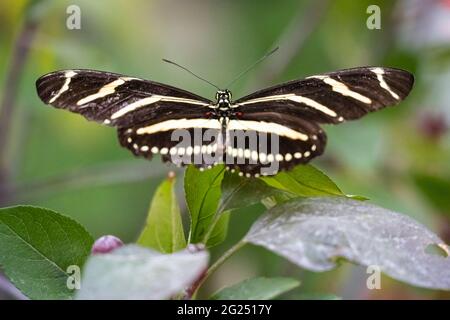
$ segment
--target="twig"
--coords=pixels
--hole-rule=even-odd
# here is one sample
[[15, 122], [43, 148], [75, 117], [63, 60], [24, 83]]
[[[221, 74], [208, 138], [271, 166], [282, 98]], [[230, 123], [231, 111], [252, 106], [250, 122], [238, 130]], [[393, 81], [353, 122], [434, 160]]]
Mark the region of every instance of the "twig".
[[119, 183], [141, 181], [150, 178], [162, 178], [165, 173], [164, 166], [153, 162], [151, 165], [147, 162], [142, 162], [134, 160], [125, 161], [96, 165], [78, 170], [71, 171], [62, 175], [58, 175], [40, 180], [18, 184], [13, 190], [17, 198], [23, 201], [32, 199], [44, 194], [49, 194], [72, 188], [81, 188], [87, 186], [96, 186], [109, 185]]
[[199, 289], [203, 284], [209, 277], [212, 274], [229, 258], [244, 246], [247, 242], [243, 239], [242, 239], [234, 245], [223, 254], [207, 271], [204, 275], [199, 281], [195, 283], [195, 287], [191, 288], [191, 293], [190, 297], [195, 297]]
[[202, 243], [206, 245], [206, 244], [211, 236], [212, 232], [214, 231], [215, 227], [219, 221], [222, 216], [223, 212], [218, 210], [217, 210], [211, 223], [209, 226], [209, 227], [202, 240]]
[[205, 277], [205, 280], [213, 273], [230, 257], [245, 245], [247, 243], [243, 240], [241, 240], [238, 242], [221, 256], [208, 270]]
[[17, 300], [28, 300], [28, 298], [24, 295], [4, 276], [0, 273], [0, 300], [12, 299]]
[[15, 42], [12, 54], [11, 66], [8, 71], [5, 81], [5, 85], [3, 97], [0, 106], [0, 193], [0, 203], [4, 202], [11, 194], [9, 186], [10, 172], [8, 168], [7, 153], [7, 145], [10, 139], [10, 128], [20, 80], [26, 61], [30, 47], [37, 30], [38, 24], [38, 20], [34, 19], [32, 15], [27, 15], [21, 30]]

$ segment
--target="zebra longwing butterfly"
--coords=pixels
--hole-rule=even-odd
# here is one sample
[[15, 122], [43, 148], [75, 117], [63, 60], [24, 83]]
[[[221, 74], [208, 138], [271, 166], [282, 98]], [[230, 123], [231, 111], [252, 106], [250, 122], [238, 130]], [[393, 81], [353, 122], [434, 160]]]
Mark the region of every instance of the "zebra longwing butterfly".
[[[214, 101], [168, 85], [114, 73], [80, 69], [56, 71], [40, 77], [36, 83], [38, 95], [44, 103], [80, 114], [88, 119], [117, 128], [120, 144], [130, 150], [135, 155], [150, 159], [156, 154], [160, 154], [163, 160], [182, 165], [192, 163], [203, 170], [217, 163], [225, 163], [227, 169], [238, 170], [240, 175], [254, 176], [275, 174], [279, 170], [286, 170], [299, 163], [306, 163], [323, 153], [326, 142], [326, 135], [319, 124], [336, 124], [349, 120], [357, 119], [370, 112], [399, 103], [410, 93], [414, 80], [412, 74], [404, 70], [380, 67], [358, 67], [309, 77], [292, 81], [261, 90], [234, 101], [229, 90], [218, 90]], [[185, 138], [182, 145], [180, 137]]]

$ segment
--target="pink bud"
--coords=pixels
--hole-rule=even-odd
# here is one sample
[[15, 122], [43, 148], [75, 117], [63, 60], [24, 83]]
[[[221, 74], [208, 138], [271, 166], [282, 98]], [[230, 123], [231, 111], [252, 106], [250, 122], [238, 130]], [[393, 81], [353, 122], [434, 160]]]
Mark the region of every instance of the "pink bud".
[[419, 129], [422, 134], [427, 138], [434, 140], [438, 140], [447, 133], [449, 128], [444, 115], [439, 113], [427, 113], [421, 115], [419, 119]]
[[98, 254], [103, 254], [108, 253], [119, 247], [123, 246], [123, 242], [118, 238], [112, 235], [105, 235], [107, 236], [103, 236], [96, 240], [92, 248], [91, 252], [93, 255]]
[[205, 250], [205, 245], [201, 243], [197, 243], [199, 244], [189, 244], [186, 248], [187, 251], [191, 253], [196, 253]]

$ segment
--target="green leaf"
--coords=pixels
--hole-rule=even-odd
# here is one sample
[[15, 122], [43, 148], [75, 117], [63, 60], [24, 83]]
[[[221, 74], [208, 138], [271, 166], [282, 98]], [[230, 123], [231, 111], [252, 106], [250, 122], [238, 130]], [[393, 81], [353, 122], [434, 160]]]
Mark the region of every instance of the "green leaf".
[[[228, 224], [228, 217], [216, 216], [232, 210], [249, 206], [261, 202], [266, 205], [280, 203], [301, 195], [321, 195], [325, 194], [342, 195], [338, 187], [325, 175], [311, 166], [300, 166], [289, 172], [282, 172], [273, 177], [266, 177], [262, 180], [253, 178], [244, 178], [235, 173], [225, 172], [223, 166], [218, 166], [203, 172], [190, 165], [186, 171], [185, 180], [185, 189], [186, 199], [191, 215], [191, 222], [190, 243], [202, 242], [207, 238], [207, 246], [211, 247], [220, 243], [226, 237]], [[218, 222], [212, 227], [214, 220]]]
[[267, 198], [277, 196], [286, 195], [285, 191], [273, 187], [269, 185], [261, 179], [249, 178], [240, 177], [237, 173], [232, 173], [227, 171], [224, 176], [222, 184], [222, 194], [220, 208], [219, 212], [243, 208], [258, 203]]
[[207, 247], [212, 247], [218, 245], [224, 241], [228, 232], [229, 221], [230, 217], [230, 212], [222, 212], [220, 217], [217, 222], [214, 226], [212, 231], [207, 240]]
[[80, 299], [169, 299], [194, 283], [206, 269], [208, 264], [208, 252], [203, 250], [192, 253], [185, 250], [170, 254], [162, 254], [153, 250], [135, 245], [126, 245], [106, 254], [90, 256], [83, 271], [82, 286], [75, 298]]
[[[303, 268], [315, 271], [325, 271], [334, 268], [339, 257], [366, 266], [377, 266], [385, 273], [391, 277], [417, 286], [436, 289], [450, 290], [450, 267], [449, 248], [439, 237], [409, 217], [371, 204], [342, 197], [315, 197], [313, 198], [298, 198], [271, 208], [257, 220], [245, 238], [247, 242], [260, 245], [285, 257]], [[426, 252], [429, 245], [437, 245], [446, 256]]]
[[229, 221], [229, 215], [231, 211], [239, 208], [243, 208], [254, 204], [260, 202], [264, 199], [272, 196], [284, 194], [285, 192], [269, 186], [261, 180], [257, 179], [252, 179], [240, 177], [237, 173], [233, 173], [226, 171], [223, 178], [221, 186], [221, 195], [219, 208], [216, 211], [216, 215], [221, 215], [208, 238], [207, 243], [209, 247], [220, 244], [225, 239], [227, 232]]
[[242, 282], [223, 289], [213, 295], [210, 299], [217, 300], [265, 300], [272, 299], [278, 296], [299, 286], [300, 282], [295, 279], [278, 277], [276, 278], [270, 278], [258, 277], [260, 278], [247, 279]]
[[82, 267], [91, 250], [93, 239], [83, 227], [74, 220], [48, 209], [28, 206], [19, 206], [0, 209], [0, 265], [9, 279], [26, 295], [32, 299], [67, 299], [72, 297], [73, 293], [67, 286], [69, 276], [73, 275], [67, 267], [72, 266]]
[[313, 196], [318, 196], [335, 195], [340, 196], [344, 195], [342, 192], [332, 180], [323, 173], [311, 165], [298, 165], [291, 170], [281, 172], [274, 176], [266, 177], [262, 178], [268, 185], [294, 194], [298, 196], [308, 197]]
[[415, 183], [419, 190], [435, 209], [450, 216], [450, 203], [449, 199], [450, 193], [450, 177], [445, 178], [441, 177], [424, 174], [415, 174], [413, 177]]
[[147, 219], [146, 225], [137, 242], [140, 245], [155, 249], [164, 253], [169, 253], [180, 250], [186, 247], [186, 242], [184, 234], [180, 211], [174, 190], [175, 182], [175, 178], [169, 178], [162, 182], [156, 191], [151, 203]]
[[191, 218], [191, 222], [189, 238], [189, 243], [198, 243], [202, 242], [213, 220], [217, 210], [221, 196], [221, 184], [225, 171], [223, 166], [216, 166], [211, 169], [202, 172], [193, 166], [189, 166], [186, 170], [184, 184], [186, 200], [189, 210]]
[[304, 293], [296, 296], [295, 297], [296, 300], [342, 300], [342, 298], [333, 294], [321, 293]]

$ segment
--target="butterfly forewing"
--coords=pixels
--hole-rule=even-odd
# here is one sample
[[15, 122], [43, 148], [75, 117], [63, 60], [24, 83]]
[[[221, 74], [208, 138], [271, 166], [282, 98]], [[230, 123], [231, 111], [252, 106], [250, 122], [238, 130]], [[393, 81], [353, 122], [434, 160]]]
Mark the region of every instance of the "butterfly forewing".
[[211, 105], [211, 101], [189, 92], [166, 85], [150, 81], [113, 73], [90, 70], [64, 70], [50, 73], [38, 79], [36, 85], [39, 96], [45, 103], [83, 115], [87, 119], [119, 127], [129, 127], [138, 123], [155, 122], [177, 118], [190, 118], [203, 116], [205, 112], [205, 106]]
[[399, 69], [375, 67], [359, 67], [309, 77], [305, 79], [292, 81], [255, 92], [234, 102], [235, 107], [239, 107], [240, 111], [247, 113], [266, 111], [273, 111], [283, 114], [289, 114], [320, 123], [338, 123], [359, 118], [368, 113], [384, 107], [397, 104], [409, 94], [413, 84], [413, 77], [409, 72]]

